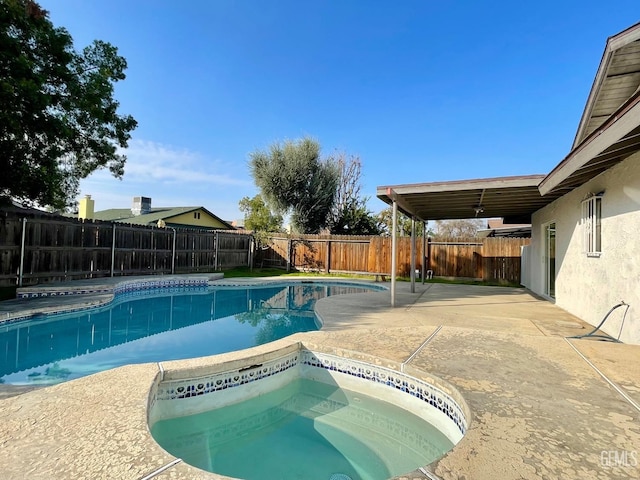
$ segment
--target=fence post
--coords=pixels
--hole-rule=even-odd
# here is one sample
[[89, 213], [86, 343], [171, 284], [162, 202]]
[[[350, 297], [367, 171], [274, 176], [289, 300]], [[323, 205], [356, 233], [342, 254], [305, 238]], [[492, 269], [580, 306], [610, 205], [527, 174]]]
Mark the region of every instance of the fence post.
[[115, 264], [115, 254], [116, 232], [116, 225], [114, 222], [112, 225], [112, 239], [111, 260], [111, 272], [110, 276], [114, 278]]
[[249, 265], [248, 265], [251, 272], [253, 271], [253, 260], [255, 252], [255, 242], [253, 236], [249, 236], [248, 239], [249, 239], [249, 243], [248, 260]]
[[153, 259], [152, 261], [153, 267], [153, 273], [155, 273], [157, 264], [156, 257], [157, 259], [157, 250], [154, 244], [154, 227], [152, 224], [151, 229], [151, 247]]
[[214, 253], [214, 271], [218, 271], [219, 259], [219, 233], [216, 229], [216, 231], [214, 231], [214, 246], [215, 244]]
[[23, 216], [22, 221], [22, 225], [21, 246], [20, 261], [18, 281], [18, 286], [22, 288], [23, 282], [23, 278], [24, 260], [25, 252], [26, 232], [26, 228], [27, 218]]
[[328, 275], [330, 273], [331, 253], [331, 241], [327, 239], [326, 244], [326, 260], [325, 271]]
[[175, 228], [172, 228], [173, 232], [173, 239], [172, 254], [171, 273], [174, 274], [175, 272], [176, 250], [176, 237], [177, 233]]
[[286, 271], [289, 272], [291, 271], [291, 256], [292, 242], [290, 237], [287, 242], [287, 260]]

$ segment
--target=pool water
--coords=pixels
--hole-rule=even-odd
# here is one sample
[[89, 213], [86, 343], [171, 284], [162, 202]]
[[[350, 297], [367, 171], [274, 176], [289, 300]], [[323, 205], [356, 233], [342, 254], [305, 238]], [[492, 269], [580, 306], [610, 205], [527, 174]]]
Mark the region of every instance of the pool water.
[[173, 360], [218, 354], [259, 345], [299, 332], [317, 330], [319, 324], [313, 312], [315, 301], [326, 296], [374, 291], [364, 286], [316, 283], [314, 282], [244, 288], [193, 287], [188, 289], [161, 289], [140, 291], [116, 296], [113, 302], [104, 307], [90, 309], [68, 314], [45, 315], [26, 321], [8, 322], [0, 326], [0, 383], [13, 384], [55, 384], [127, 364]]
[[321, 382], [300, 378], [279, 389], [236, 404], [197, 414], [158, 421], [151, 428], [152, 435], [165, 450], [189, 464], [214, 473], [249, 480], [328, 480], [332, 478], [359, 480], [381, 480], [412, 471], [436, 460], [453, 447], [452, 442], [431, 424], [411, 413], [383, 401]]

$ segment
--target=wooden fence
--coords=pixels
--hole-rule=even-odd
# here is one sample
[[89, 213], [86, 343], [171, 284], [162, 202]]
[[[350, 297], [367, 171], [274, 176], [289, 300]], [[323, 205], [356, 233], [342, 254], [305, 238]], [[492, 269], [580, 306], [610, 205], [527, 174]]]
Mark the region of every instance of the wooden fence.
[[49, 215], [2, 211], [0, 215], [0, 286], [25, 285], [51, 281], [129, 275], [209, 272], [228, 268], [250, 265], [251, 235], [226, 231], [179, 228], [159, 228], [108, 222], [84, 221]]
[[[331, 273], [391, 274], [391, 247], [392, 239], [388, 237], [369, 237], [305, 235], [289, 238], [275, 236], [270, 238], [268, 246], [255, 257], [260, 265], [299, 270], [320, 271]], [[508, 283], [520, 283], [520, 263], [521, 247], [530, 243], [529, 238], [491, 238], [464, 240], [456, 239], [444, 241], [428, 240], [426, 246], [426, 256], [423, 252], [423, 238], [416, 238], [416, 269], [421, 271], [424, 258], [425, 270], [431, 270], [434, 276], [478, 279]], [[411, 238], [401, 236], [397, 241], [397, 271], [399, 276], [409, 277], [411, 265]]]

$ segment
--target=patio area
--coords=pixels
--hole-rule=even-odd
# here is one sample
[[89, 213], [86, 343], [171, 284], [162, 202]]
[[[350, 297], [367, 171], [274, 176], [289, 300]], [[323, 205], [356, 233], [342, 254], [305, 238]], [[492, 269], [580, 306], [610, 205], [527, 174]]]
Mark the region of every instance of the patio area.
[[[324, 323], [322, 331], [300, 334], [250, 350], [259, 353], [294, 342], [321, 347], [348, 356], [357, 351], [421, 369], [450, 382], [462, 393], [472, 413], [471, 425], [462, 441], [438, 462], [399, 479], [541, 479], [640, 478], [637, 452], [640, 448], [640, 346], [585, 340], [568, 340], [564, 337], [586, 334], [592, 328], [575, 317], [523, 289], [437, 284], [416, 285], [416, 293], [410, 293], [410, 284], [397, 283], [396, 308], [390, 308], [390, 292], [337, 296], [319, 300], [315, 310]], [[0, 459], [3, 479], [44, 478], [81, 478], [166, 479], [225, 478], [188, 467], [161, 449], [149, 435], [146, 418], [149, 388], [158, 372], [157, 363], [128, 366], [46, 388], [0, 399]], [[245, 353], [234, 353], [169, 363], [187, 367], [238, 358]]]

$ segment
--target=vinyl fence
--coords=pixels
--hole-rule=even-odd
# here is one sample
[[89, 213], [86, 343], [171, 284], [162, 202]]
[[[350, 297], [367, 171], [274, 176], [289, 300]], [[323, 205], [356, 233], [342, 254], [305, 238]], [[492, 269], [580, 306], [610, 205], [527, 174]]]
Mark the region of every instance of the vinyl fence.
[[[266, 247], [255, 256], [259, 266], [271, 266], [296, 270], [319, 271], [329, 273], [390, 274], [391, 267], [391, 247], [392, 239], [388, 237], [371, 237], [305, 235], [291, 238], [279, 236], [271, 237]], [[521, 267], [521, 246], [530, 244], [530, 239], [526, 238], [453, 239], [442, 241], [428, 239], [424, 253], [422, 238], [416, 238], [416, 268], [421, 271], [424, 262], [425, 270], [431, 270], [434, 276], [462, 278], [469, 278], [508, 283], [520, 283]], [[410, 273], [411, 263], [411, 238], [401, 236], [397, 241], [397, 263], [398, 275], [408, 277]]]
[[0, 286], [25, 285], [52, 281], [130, 275], [210, 272], [223, 269], [249, 265], [252, 240], [251, 235], [227, 231], [174, 228], [159, 228], [108, 222], [84, 221], [56, 216], [5, 211], [0, 211]]

